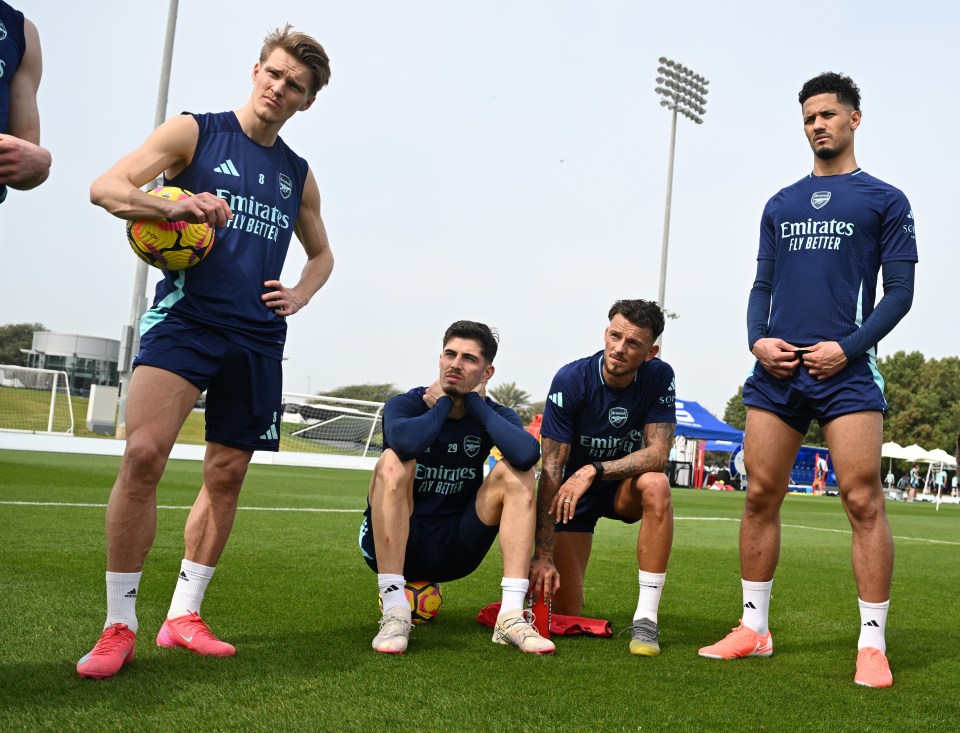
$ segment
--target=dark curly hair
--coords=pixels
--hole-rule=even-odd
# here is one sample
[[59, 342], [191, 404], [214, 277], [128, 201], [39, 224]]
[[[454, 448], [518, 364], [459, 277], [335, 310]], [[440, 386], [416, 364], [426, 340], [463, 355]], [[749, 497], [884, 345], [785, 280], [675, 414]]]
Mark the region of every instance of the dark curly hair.
[[825, 72], [805, 82], [799, 93], [799, 101], [802, 106], [810, 97], [826, 93], [832, 93], [836, 95], [840, 103], [851, 107], [860, 113], [860, 90], [854, 81], [848, 76], [832, 72]]
[[492, 363], [498, 350], [499, 333], [485, 324], [466, 320], [461, 320], [450, 325], [444, 334], [443, 341], [443, 347], [453, 338], [460, 338], [477, 341], [481, 347], [481, 352], [484, 358], [488, 363]]
[[655, 342], [663, 332], [665, 320], [663, 311], [658, 303], [640, 299], [634, 300], [617, 300], [609, 310], [608, 317], [609, 321], [616, 315], [621, 315], [637, 327], [649, 329]]

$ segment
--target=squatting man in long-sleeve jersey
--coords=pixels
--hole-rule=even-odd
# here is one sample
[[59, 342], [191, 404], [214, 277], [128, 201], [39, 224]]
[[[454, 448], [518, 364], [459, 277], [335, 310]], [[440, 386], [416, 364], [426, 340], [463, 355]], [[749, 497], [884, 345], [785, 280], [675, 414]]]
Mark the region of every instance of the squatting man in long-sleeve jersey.
[[[485, 387], [494, 373], [493, 361], [498, 349], [498, 338], [487, 325], [471, 321], [456, 321], [446, 330], [439, 362], [439, 378], [427, 387], [418, 387], [388, 400], [384, 412], [385, 449], [372, 474], [366, 511], [360, 533], [360, 546], [365, 562], [376, 572], [384, 607], [379, 632], [371, 643], [376, 652], [400, 654], [407, 650], [411, 627], [411, 611], [404, 589], [406, 580], [450, 581], [468, 576], [480, 565], [499, 533], [504, 569], [501, 606], [492, 640], [534, 654], [553, 654], [554, 644], [541, 636], [532, 624], [532, 613], [524, 608], [528, 589], [528, 563], [534, 536], [535, 510], [535, 466], [540, 456], [538, 440], [525, 431], [517, 413], [486, 398]], [[493, 445], [499, 449], [503, 457], [484, 479], [483, 466]]]

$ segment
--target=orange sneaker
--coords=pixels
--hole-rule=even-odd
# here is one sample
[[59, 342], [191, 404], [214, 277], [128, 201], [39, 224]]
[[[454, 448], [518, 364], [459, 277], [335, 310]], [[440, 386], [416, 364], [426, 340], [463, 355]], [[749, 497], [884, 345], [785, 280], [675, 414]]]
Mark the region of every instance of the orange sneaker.
[[755, 656], [770, 657], [773, 652], [772, 636], [769, 631], [763, 636], [744, 626], [741, 619], [739, 626], [733, 629], [726, 637], [715, 644], [701, 648], [698, 653], [701, 657], [725, 660]]
[[236, 650], [233, 645], [223, 642], [216, 637], [197, 613], [192, 613], [171, 619], [166, 619], [159, 632], [156, 641], [158, 646], [169, 648], [183, 647], [199, 655], [208, 655], [224, 657], [234, 655]]
[[102, 679], [110, 677], [119, 672], [121, 668], [134, 659], [135, 634], [124, 623], [116, 623], [107, 627], [92, 650], [80, 659], [77, 665], [77, 673], [81, 678]]
[[865, 647], [858, 651], [855, 676], [854, 680], [856, 684], [874, 688], [884, 688], [892, 686], [893, 680], [888, 661], [886, 657], [879, 649], [872, 647]]

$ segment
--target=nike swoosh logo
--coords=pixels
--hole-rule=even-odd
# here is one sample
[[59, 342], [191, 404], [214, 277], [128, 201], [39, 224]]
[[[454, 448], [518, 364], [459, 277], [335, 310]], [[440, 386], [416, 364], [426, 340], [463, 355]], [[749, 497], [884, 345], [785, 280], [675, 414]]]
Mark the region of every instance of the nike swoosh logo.
[[176, 632], [178, 636], [186, 642], [191, 643], [193, 639], [193, 636], [187, 637], [178, 632]]
[[762, 653], [772, 650], [772, 641], [765, 644], [757, 641], [755, 648], [754, 653]]

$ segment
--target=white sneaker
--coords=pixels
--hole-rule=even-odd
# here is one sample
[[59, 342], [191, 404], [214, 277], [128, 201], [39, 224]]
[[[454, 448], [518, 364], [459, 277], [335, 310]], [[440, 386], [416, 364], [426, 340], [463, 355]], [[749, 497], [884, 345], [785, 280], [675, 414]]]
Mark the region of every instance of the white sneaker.
[[384, 612], [379, 623], [380, 630], [377, 636], [373, 639], [372, 646], [376, 652], [401, 654], [406, 651], [412, 626], [411, 621], [411, 609], [407, 606], [396, 606]]
[[495, 643], [514, 646], [524, 652], [539, 654], [553, 654], [556, 646], [549, 640], [542, 637], [533, 624], [534, 617], [530, 610], [515, 610], [498, 616], [494, 630], [492, 640]]

